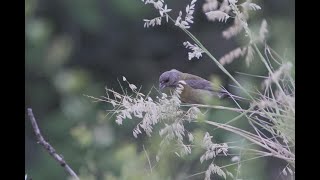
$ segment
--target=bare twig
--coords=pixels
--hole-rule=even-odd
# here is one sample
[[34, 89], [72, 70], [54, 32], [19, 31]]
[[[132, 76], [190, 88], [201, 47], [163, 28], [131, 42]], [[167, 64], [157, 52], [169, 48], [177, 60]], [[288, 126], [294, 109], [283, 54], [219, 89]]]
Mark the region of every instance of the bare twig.
[[61, 156], [62, 155], [57, 154], [54, 148], [47, 142], [45, 140], [41, 134], [40, 130], [38, 126], [35, 118], [31, 108], [28, 108], [27, 111], [28, 111], [28, 115], [30, 120], [39, 144], [43, 146], [50, 155], [64, 168], [66, 172], [72, 176], [75, 180], [80, 180], [78, 176], [77, 175], [65, 161]]

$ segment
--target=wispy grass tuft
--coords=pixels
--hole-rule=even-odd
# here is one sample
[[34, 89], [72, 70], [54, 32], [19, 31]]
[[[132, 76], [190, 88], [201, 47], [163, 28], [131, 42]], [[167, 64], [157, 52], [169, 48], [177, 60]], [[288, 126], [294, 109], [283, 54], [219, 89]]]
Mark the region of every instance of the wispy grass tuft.
[[[203, 4], [202, 9], [210, 22], [215, 21], [225, 22], [233, 19], [233, 24], [222, 32], [222, 36], [228, 39], [239, 34], [243, 29], [248, 40], [248, 44], [237, 48], [228, 53], [218, 61], [189, 30], [194, 21], [193, 15], [197, 1], [193, 0], [186, 6], [185, 11], [180, 11], [178, 17], [174, 19], [168, 14], [172, 11], [164, 0], [141, 0], [146, 4], [151, 4], [159, 12], [159, 16], [150, 20], [145, 19], [144, 28], [162, 24], [163, 17], [166, 23], [172, 22], [192, 39], [193, 43], [187, 41], [182, 44], [190, 50], [188, 60], [195, 58], [200, 59], [204, 53], [235, 83], [235, 87], [242, 91], [247, 96], [242, 98], [248, 100], [250, 104], [249, 108], [245, 109], [238, 104], [235, 99], [234, 102], [237, 108], [232, 107], [186, 104], [181, 104], [180, 97], [185, 82], [181, 81], [179, 87], [169, 95], [165, 94], [153, 89], [146, 95], [138, 91], [136, 86], [128, 82], [126, 78], [122, 78], [131, 91], [131, 95], [124, 91], [120, 93], [106, 88], [107, 95], [99, 98], [88, 96], [95, 100], [109, 103], [113, 106], [112, 115], [116, 117], [116, 121], [120, 126], [126, 119], [138, 121], [132, 135], [136, 138], [143, 133], [151, 137], [155, 125], [162, 127], [158, 134], [162, 137], [158, 154], [155, 158], [159, 161], [163, 150], [170, 144], [174, 144], [176, 147], [173, 152], [180, 157], [191, 154], [192, 149], [196, 146], [193, 142], [194, 136], [184, 127], [185, 123], [205, 123], [213, 127], [218, 128], [237, 135], [257, 146], [246, 148], [235, 146], [227, 142], [223, 143], [213, 143], [209, 132], [205, 133], [201, 147], [204, 151], [203, 155], [199, 158], [201, 163], [222, 156], [230, 157], [231, 164], [225, 165], [218, 165], [212, 161], [206, 170], [187, 177], [205, 174], [204, 179], [209, 180], [212, 174], [217, 174], [224, 178], [228, 176], [238, 178], [238, 173], [234, 175], [225, 168], [231, 166], [238, 166], [238, 172], [243, 162], [264, 157], [275, 157], [287, 163], [281, 174], [294, 176], [295, 166], [295, 83], [292, 71], [293, 67], [291, 62], [282, 58], [271, 48], [267, 44], [268, 31], [266, 20], [262, 20], [259, 32], [252, 32], [248, 23], [249, 11], [260, 11], [260, 6], [248, 0], [240, 4], [235, 0], [208, 0]], [[224, 66], [233, 62], [237, 58], [243, 58], [249, 68], [252, 61], [261, 60], [268, 72], [268, 76], [258, 76], [242, 73], [251, 77], [258, 77], [261, 81], [261, 88], [253, 92], [242, 85]], [[214, 109], [240, 113], [225, 124], [209, 120], [203, 120], [204, 114], [200, 109]], [[244, 117], [251, 126], [250, 132], [230, 124]], [[255, 157], [248, 159], [242, 159], [240, 154], [255, 153]], [[241, 150], [237, 156], [229, 155], [230, 149]], [[153, 97], [149, 96], [152, 90], [159, 96]], [[258, 48], [257, 44], [264, 46], [264, 53]]]

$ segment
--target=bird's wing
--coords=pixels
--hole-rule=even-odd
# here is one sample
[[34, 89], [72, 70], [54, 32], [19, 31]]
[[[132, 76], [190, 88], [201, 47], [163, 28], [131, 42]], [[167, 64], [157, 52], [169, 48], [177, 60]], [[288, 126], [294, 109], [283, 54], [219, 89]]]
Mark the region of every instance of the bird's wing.
[[185, 81], [191, 88], [196, 89], [205, 90], [209, 91], [214, 95], [220, 97], [218, 98], [223, 98], [227, 96], [228, 96], [228, 94], [225, 90], [220, 87], [215, 85], [209, 81], [198, 76], [191, 74], [186, 73], [182, 73], [181, 79]]
[[188, 79], [184, 81], [191, 87], [195, 89], [201, 89], [210, 91], [214, 91], [218, 90], [214, 88], [212, 83], [211, 82], [201, 78], [202, 79]]
[[182, 85], [184, 86], [184, 90], [182, 92], [180, 96], [181, 97], [181, 101], [185, 103], [198, 104], [203, 104], [205, 101], [205, 99], [212, 96], [212, 92], [210, 91], [205, 90], [201, 89], [197, 89], [190, 87], [187, 83], [186, 85]]
[[215, 91], [219, 89], [219, 88], [214, 87], [212, 83], [209, 81], [198, 76], [191, 74], [186, 73], [182, 73], [182, 76], [180, 76], [181, 80], [183, 80], [191, 87], [195, 89], [201, 89], [211, 91]]
[[221, 98], [225, 97], [227, 93], [222, 89], [219, 87], [214, 87], [214, 86], [211, 82], [204, 79], [199, 79], [197, 80], [185, 80], [186, 83], [192, 88], [196, 90], [208, 91], [211, 94], [220, 98]]

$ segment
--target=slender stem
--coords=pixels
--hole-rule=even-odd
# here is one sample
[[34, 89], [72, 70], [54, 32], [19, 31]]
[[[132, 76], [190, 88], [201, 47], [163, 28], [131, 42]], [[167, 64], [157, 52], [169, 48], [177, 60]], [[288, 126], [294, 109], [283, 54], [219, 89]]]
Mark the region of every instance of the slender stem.
[[[256, 44], [253, 44], [253, 45], [259, 56], [261, 60], [265, 65], [270, 74], [274, 73], [273, 72], [269, 66], [267, 62], [261, 53]], [[275, 83], [283, 95], [286, 95], [283, 89], [279, 83], [277, 79], [275, 82]], [[294, 111], [295, 113], [295, 108], [293, 107], [291, 103], [288, 103], [293, 113]]]
[[[265, 140], [269, 146], [267, 146], [259, 141], [260, 139], [260, 138], [253, 134], [240, 129], [235, 127], [224, 124], [219, 123], [205, 120], [204, 122], [208, 124], [210, 124], [226, 130], [234, 133], [239, 135], [256, 144], [270, 151], [272, 155], [273, 156], [287, 161], [294, 164], [295, 159], [295, 155], [288, 151], [284, 148], [282, 148], [282, 150], [286, 150], [287, 155], [291, 156], [289, 157], [285, 157], [284, 155], [278, 154], [280, 153], [273, 149], [272, 150], [273, 145], [271, 141], [266, 141], [267, 139], [263, 139]], [[269, 147], [270, 145], [272, 147]]]
[[[233, 163], [223, 166], [220, 167], [221, 169], [224, 168], [234, 165], [236, 165], [236, 164], [252, 160], [268, 156], [271, 156], [268, 154], [264, 154], [266, 155], [263, 155], [247, 159], [234, 163]], [[200, 175], [205, 173], [207, 171], [201, 171], [203, 172], [196, 173], [188, 176], [183, 179], [188, 179], [195, 176]]]
[[143, 149], [145, 153], [149, 164], [150, 170], [151, 174], [152, 173], [152, 169], [151, 162], [148, 155], [147, 150], [146, 152], [145, 148], [143, 144]]
[[[253, 113], [262, 115], [266, 114], [258, 111], [249, 110], [249, 109], [247, 110], [236, 108], [227, 107], [223, 106], [205, 105], [201, 104], [184, 104], [186, 105], [182, 105], [180, 106], [191, 107], [195, 106], [198, 107], [209, 108], [213, 109], [228, 110], [236, 112], [242, 112]], [[283, 115], [279, 113], [277, 114], [278, 113], [267, 112], [272, 116], [280, 117], [284, 118], [293, 119], [295, 118], [289, 116]]]

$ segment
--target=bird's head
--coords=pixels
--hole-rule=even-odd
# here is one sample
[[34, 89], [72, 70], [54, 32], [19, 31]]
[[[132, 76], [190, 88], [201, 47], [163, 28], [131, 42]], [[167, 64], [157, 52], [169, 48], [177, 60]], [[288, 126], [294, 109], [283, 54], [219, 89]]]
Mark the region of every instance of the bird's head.
[[162, 90], [167, 87], [174, 88], [178, 87], [179, 77], [181, 73], [180, 71], [173, 69], [169, 71], [167, 71], [165, 72], [160, 75], [159, 80], [159, 86], [160, 90]]

